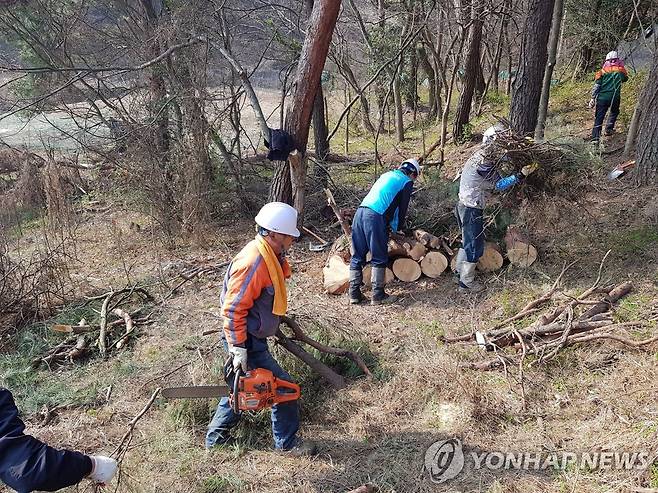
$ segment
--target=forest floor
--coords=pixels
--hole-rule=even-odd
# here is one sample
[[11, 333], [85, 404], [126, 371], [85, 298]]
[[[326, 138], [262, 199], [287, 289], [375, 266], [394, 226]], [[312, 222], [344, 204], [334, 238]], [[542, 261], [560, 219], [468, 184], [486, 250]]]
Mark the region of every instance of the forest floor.
[[[424, 468], [425, 451], [435, 441], [459, 438], [467, 452], [585, 452], [618, 451], [658, 453], [658, 347], [638, 351], [608, 340], [567, 348], [552, 362], [525, 368], [523, 388], [515, 372], [461, 370], [460, 363], [487, 359], [475, 345], [441, 343], [441, 337], [488, 329], [551, 287], [566, 262], [577, 261], [562, 280], [562, 302], [591, 286], [606, 251], [612, 250], [602, 268], [603, 285], [632, 281], [635, 289], [614, 308], [616, 321], [648, 320], [658, 310], [658, 190], [636, 189], [627, 177], [609, 183], [604, 176], [622, 158], [616, 148], [623, 146], [625, 117], [620, 120], [620, 133], [605, 141], [603, 151], [591, 149], [574, 181], [562, 185], [580, 190], [578, 197], [544, 195], [525, 202], [518, 218], [530, 230], [541, 259], [526, 271], [509, 267], [485, 277], [487, 290], [478, 297], [458, 294], [449, 274], [411, 284], [393, 283], [389, 290], [403, 299], [390, 307], [348, 306], [346, 296], [334, 297], [322, 293], [322, 270], [327, 253], [309, 253], [306, 240], [296, 243], [289, 253], [294, 272], [290, 285], [290, 310], [309, 334], [329, 342], [361, 351], [374, 374], [372, 379], [361, 378], [350, 364], [339, 367], [353, 379], [347, 390], [332, 391], [282, 349], [273, 347], [277, 357], [302, 385], [302, 437], [318, 442], [319, 456], [298, 459], [272, 450], [268, 410], [245, 418], [237, 429], [238, 445], [206, 452], [203, 446], [205, 428], [214, 409], [215, 401], [157, 401], [138, 423], [123, 465], [117, 492], [344, 492], [369, 482], [383, 492], [629, 492], [658, 487], [658, 463], [641, 470], [578, 468], [531, 470], [476, 469], [468, 462], [460, 476], [443, 484], [434, 484]], [[158, 227], [147, 216], [128, 211], [119, 200], [103, 197], [110, 209], [78, 214], [74, 234], [76, 245], [67, 269], [80, 301], [62, 308], [54, 319], [32, 326], [5, 344], [0, 357], [0, 379], [14, 393], [31, 433], [53, 444], [93, 453], [111, 453], [156, 387], [210, 383], [217, 380], [223, 356], [217, 335], [201, 336], [202, 331], [221, 328], [218, 303], [223, 271], [194, 278], [172, 293], [182, 267], [220, 263], [230, 259], [254, 234], [250, 220], [228, 219], [196, 241], [164, 245]], [[159, 302], [151, 325], [143, 326], [130, 344], [107, 359], [93, 358], [58, 368], [33, 370], [29, 362], [59, 339], [50, 329], [54, 323], [77, 323], [81, 318], [98, 319], [99, 303], [82, 304], [83, 297], [134, 284], [146, 285]], [[553, 99], [551, 137], [569, 136], [582, 142], [591, 126], [589, 113], [573, 100], [587, 98], [585, 85], [570, 84]], [[452, 179], [475, 146], [470, 144], [451, 149], [444, 169], [430, 172], [426, 188]], [[43, 240], [44, 231], [34, 224], [24, 229], [15, 246], [26, 252]], [[387, 151], [392, 162], [420, 147], [419, 132], [411, 129], [409, 141]], [[337, 237], [338, 231], [312, 218], [309, 222], [327, 237]], [[66, 405], [45, 423], [42, 408]], [[473, 130], [483, 130], [491, 119], [476, 119]], [[658, 333], [655, 325], [635, 335], [645, 337]], [[367, 142], [354, 142], [355, 153], [366, 152]], [[437, 135], [434, 127], [422, 130], [428, 135]], [[494, 102], [484, 112], [499, 111]]]

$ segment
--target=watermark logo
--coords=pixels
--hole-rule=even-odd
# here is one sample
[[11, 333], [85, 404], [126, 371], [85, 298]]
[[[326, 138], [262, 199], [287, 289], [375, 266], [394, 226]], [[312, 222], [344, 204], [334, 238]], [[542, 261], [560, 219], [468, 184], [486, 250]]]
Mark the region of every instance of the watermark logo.
[[437, 483], [442, 483], [458, 476], [461, 472], [465, 464], [465, 460], [461, 441], [457, 438], [448, 440], [435, 442], [427, 450], [425, 456], [425, 466], [429, 473], [431, 481]]
[[522, 470], [533, 471], [574, 469], [589, 470], [644, 470], [648, 468], [651, 462], [649, 452], [608, 451], [575, 453], [567, 451], [550, 453], [512, 452], [503, 452], [499, 451], [481, 452], [471, 451], [465, 454], [461, 441], [455, 438], [448, 440], [434, 442], [427, 450], [425, 456], [425, 466], [432, 482], [442, 483], [455, 478], [461, 473], [466, 464], [474, 470], [487, 470], [491, 471], [510, 470]]

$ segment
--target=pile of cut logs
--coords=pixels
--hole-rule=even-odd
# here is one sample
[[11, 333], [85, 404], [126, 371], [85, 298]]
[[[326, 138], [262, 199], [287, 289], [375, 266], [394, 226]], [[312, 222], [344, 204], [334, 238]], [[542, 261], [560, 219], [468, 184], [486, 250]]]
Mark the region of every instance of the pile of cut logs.
[[[439, 278], [451, 265], [451, 271], [455, 271], [459, 237], [451, 238], [437, 236], [423, 230], [418, 229], [413, 232], [413, 236], [391, 235], [388, 244], [388, 255], [391, 260], [386, 277], [387, 282], [397, 279], [403, 282], [415, 282], [423, 275], [429, 278]], [[351, 255], [349, 238], [345, 234], [335, 241], [323, 271], [325, 290], [330, 294], [342, 294], [347, 290], [349, 282], [349, 263]], [[533, 264], [537, 258], [537, 251], [518, 228], [510, 226], [505, 237], [506, 256], [510, 263], [516, 266], [527, 267]], [[478, 271], [491, 272], [501, 269], [505, 261], [502, 249], [496, 243], [486, 242], [484, 254], [478, 263]], [[371, 268], [369, 264], [364, 270], [364, 283], [369, 286]]]

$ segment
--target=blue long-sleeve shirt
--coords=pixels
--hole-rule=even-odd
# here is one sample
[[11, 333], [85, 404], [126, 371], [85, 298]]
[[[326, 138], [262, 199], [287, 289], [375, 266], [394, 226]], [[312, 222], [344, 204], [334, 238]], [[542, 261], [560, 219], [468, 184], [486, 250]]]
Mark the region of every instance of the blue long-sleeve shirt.
[[360, 205], [362, 207], [367, 207], [376, 212], [384, 216], [387, 224], [395, 231], [403, 229], [409, 205], [413, 190], [413, 180], [401, 170], [394, 170], [385, 173], [380, 176]]
[[29, 435], [24, 434], [25, 425], [20, 418], [11, 391], [0, 387], [0, 480], [19, 493], [26, 493], [37, 490], [44, 491], [55, 491], [78, 483], [92, 471], [92, 462], [90, 457], [78, 452], [67, 450], [57, 450]]

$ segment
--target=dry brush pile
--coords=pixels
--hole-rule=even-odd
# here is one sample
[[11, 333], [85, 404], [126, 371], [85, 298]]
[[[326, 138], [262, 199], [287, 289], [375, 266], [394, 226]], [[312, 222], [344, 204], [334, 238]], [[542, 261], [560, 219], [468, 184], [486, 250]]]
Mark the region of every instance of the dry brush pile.
[[560, 288], [565, 273], [575, 262], [565, 267], [550, 288], [539, 297], [529, 302], [516, 314], [494, 325], [490, 329], [452, 337], [445, 337], [443, 342], [475, 344], [488, 356], [484, 359], [466, 362], [461, 365], [463, 369], [486, 370], [503, 369], [506, 374], [510, 371], [518, 371], [523, 396], [524, 369], [546, 364], [558, 357], [560, 353], [572, 346], [607, 341], [614, 341], [630, 348], [643, 349], [655, 346], [658, 341], [658, 334], [655, 329], [658, 322], [658, 312], [640, 320], [622, 321], [615, 320], [615, 305], [633, 290], [633, 285], [630, 281], [603, 286], [601, 272], [607, 253], [601, 263], [597, 278], [589, 288], [576, 295], [569, 295]]

